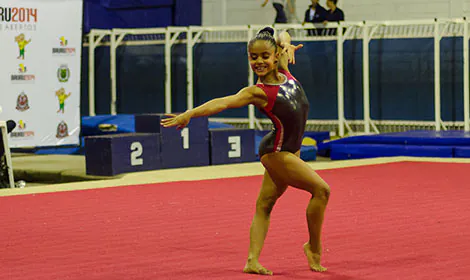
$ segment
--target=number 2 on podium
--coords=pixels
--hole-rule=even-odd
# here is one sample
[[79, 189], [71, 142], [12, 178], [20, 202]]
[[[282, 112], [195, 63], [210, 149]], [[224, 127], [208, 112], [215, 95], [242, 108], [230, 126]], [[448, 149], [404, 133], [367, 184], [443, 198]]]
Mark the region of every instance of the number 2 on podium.
[[189, 149], [189, 128], [186, 127], [181, 130], [181, 136], [183, 139], [183, 149]]
[[143, 151], [143, 148], [141, 143], [139, 142], [133, 142], [131, 145], [131, 166], [143, 165], [143, 158], [138, 158], [142, 155]]

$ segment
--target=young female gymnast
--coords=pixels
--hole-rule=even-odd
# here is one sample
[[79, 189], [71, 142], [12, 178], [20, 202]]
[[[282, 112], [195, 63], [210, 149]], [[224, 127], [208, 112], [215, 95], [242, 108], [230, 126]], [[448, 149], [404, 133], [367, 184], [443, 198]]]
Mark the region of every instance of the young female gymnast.
[[211, 100], [200, 106], [178, 115], [168, 113], [168, 118], [162, 120], [161, 124], [165, 127], [175, 126], [180, 129], [186, 126], [191, 118], [214, 115], [226, 109], [242, 107], [250, 104], [254, 105], [272, 121], [274, 129], [264, 137], [260, 144], [259, 151], [261, 162], [265, 168], [263, 183], [256, 204], [256, 211], [251, 225], [249, 255], [243, 272], [250, 273], [272, 275], [271, 271], [265, 268], [259, 263], [259, 259], [269, 226], [271, 212], [277, 200], [289, 186], [307, 191], [312, 195], [306, 211], [309, 235], [309, 241], [302, 245], [310, 267], [313, 271], [321, 272], [326, 270], [320, 263], [322, 251], [321, 242], [321, 231], [325, 209], [329, 199], [330, 189], [327, 183], [306, 163], [299, 157], [301, 144], [309, 109], [309, 103], [300, 83], [292, 75], [288, 69], [288, 63], [295, 63], [294, 54], [302, 45], [294, 46], [290, 44], [290, 35], [286, 32], [282, 32], [278, 38], [278, 43], [274, 38], [274, 29], [267, 27], [258, 32], [248, 45], [248, 56], [251, 67], [259, 78], [257, 85], [243, 88], [236, 94]]

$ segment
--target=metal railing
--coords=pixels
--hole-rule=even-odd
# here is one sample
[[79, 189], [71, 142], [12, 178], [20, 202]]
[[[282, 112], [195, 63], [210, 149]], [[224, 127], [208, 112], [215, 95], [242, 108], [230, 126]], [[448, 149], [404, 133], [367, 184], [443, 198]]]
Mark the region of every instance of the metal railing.
[[[366, 133], [380, 133], [387, 122], [395, 124], [402, 123], [404, 127], [409, 127], [414, 124], [418, 127], [422, 127], [423, 121], [398, 121], [376, 120], [371, 119], [370, 110], [370, 92], [369, 45], [371, 40], [407, 38], [434, 38], [434, 123], [425, 122], [427, 128], [431, 124], [436, 131], [445, 130], [449, 127], [461, 127], [461, 124], [443, 122], [441, 116], [440, 49], [441, 39], [445, 37], [463, 37], [463, 86], [464, 116], [463, 127], [464, 131], [470, 131], [469, 39], [468, 22], [466, 18], [460, 19], [443, 19], [396, 21], [373, 21], [330, 23], [326, 25], [307, 25], [289, 24], [275, 25], [274, 29], [288, 29], [292, 36], [292, 41], [332, 41], [337, 43], [337, 120], [309, 120], [310, 124], [325, 122], [334, 122], [337, 126], [337, 133], [341, 136], [355, 132]], [[111, 99], [110, 110], [111, 114], [117, 114], [116, 105], [117, 97], [116, 50], [121, 44], [132, 45], [165, 45], [165, 112], [171, 112], [172, 91], [171, 87], [172, 73], [171, 67], [172, 59], [171, 51], [174, 44], [186, 44], [186, 68], [187, 84], [186, 101], [188, 110], [194, 107], [194, 76], [193, 47], [199, 43], [217, 43], [248, 42], [257, 31], [265, 26], [257, 25], [253, 26], [217, 26], [209, 27], [201, 26], [135, 29], [92, 30], [88, 36], [89, 58], [89, 111], [91, 116], [95, 115], [94, 70], [94, 54], [95, 48], [106, 44], [110, 45], [111, 69]], [[344, 90], [344, 43], [348, 40], [363, 40], [363, 120], [349, 120], [345, 119]], [[247, 124], [249, 128], [262, 127], [262, 123], [256, 119], [254, 106], [250, 105], [247, 118], [239, 119]], [[253, 85], [254, 73], [249, 68], [247, 78], [247, 86]], [[306, 30], [319, 30], [319, 36], [308, 36]], [[110, 38], [108, 43], [105, 38]]]

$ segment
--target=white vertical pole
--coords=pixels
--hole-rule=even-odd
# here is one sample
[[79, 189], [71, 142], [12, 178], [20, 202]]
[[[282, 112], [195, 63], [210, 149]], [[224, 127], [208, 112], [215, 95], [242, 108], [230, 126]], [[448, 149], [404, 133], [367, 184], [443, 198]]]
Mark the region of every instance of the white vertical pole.
[[222, 18], [221, 23], [222, 25], [226, 25], [227, 23], [227, 1], [225, 0], [221, 0], [221, 16]]
[[89, 36], [89, 50], [88, 48], [89, 58], [89, 90], [88, 95], [89, 93], [89, 116], [94, 116], [96, 115], [95, 108], [95, 31], [91, 29]]
[[171, 86], [172, 77], [171, 76], [171, 52], [172, 48], [171, 39], [172, 34], [168, 27], [166, 30], [165, 37], [165, 113], [171, 113], [172, 111], [172, 107], [171, 109], [172, 104], [171, 91], [172, 91]]
[[[255, 127], [255, 106], [253, 105], [249, 105], [248, 109], [249, 117], [249, 127], [250, 129], [254, 129]], [[254, 84], [254, 72], [253, 72], [249, 63], [248, 61], [248, 84], [249, 86], [253, 86]], [[250, 27], [249, 26], [247, 37], [248, 35], [247, 44], [250, 41], [253, 36], [253, 29]]]
[[470, 131], [470, 99], [469, 66], [469, 33], [468, 22], [466, 18], [465, 18], [463, 23], [464, 25], [463, 48], [464, 53], [463, 56], [463, 64], [464, 72], [463, 70], [464, 78], [463, 76], [464, 86], [464, 127], [465, 131]]
[[434, 33], [434, 63], [435, 87], [434, 91], [435, 107], [435, 127], [436, 131], [440, 131], [441, 112], [440, 109], [441, 105], [440, 94], [440, 36], [439, 23], [436, 19]]
[[345, 120], [344, 113], [344, 85], [343, 54], [343, 29], [340, 22], [337, 29], [337, 87], [338, 101], [337, 99], [338, 105], [338, 118], [339, 132], [339, 136], [344, 136], [344, 124]]
[[191, 27], [189, 27], [187, 34], [187, 108], [188, 110], [193, 108], [194, 104], [193, 99], [193, 44], [194, 46], [193, 39], [193, 31]]
[[110, 111], [111, 115], [116, 115], [116, 108], [117, 90], [116, 69], [116, 35], [114, 29], [111, 34], [110, 58], [111, 83], [111, 102]]
[[369, 66], [369, 30], [368, 26], [364, 23], [363, 30], [363, 95], [364, 93], [363, 100], [364, 124], [365, 128], [365, 133], [370, 133], [370, 120], [371, 122], [370, 115], [370, 82], [369, 77], [370, 73]]

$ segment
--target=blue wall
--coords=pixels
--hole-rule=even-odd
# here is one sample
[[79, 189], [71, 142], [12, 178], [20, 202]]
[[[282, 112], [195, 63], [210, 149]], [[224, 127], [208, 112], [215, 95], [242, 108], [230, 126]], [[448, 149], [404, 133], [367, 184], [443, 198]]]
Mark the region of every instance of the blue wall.
[[[110, 62], [109, 47], [100, 47], [95, 49], [95, 97], [96, 105], [95, 103], [96, 114], [108, 114], [110, 111], [110, 104], [111, 100], [110, 95], [111, 90], [110, 73]], [[81, 100], [81, 116], [89, 116], [89, 107], [88, 98], [89, 100], [88, 89], [89, 76], [88, 69], [89, 65], [88, 60], [88, 48], [82, 48], [82, 59]]]
[[[391, 39], [372, 41], [370, 47], [370, 73], [371, 113], [372, 119], [403, 120], [434, 120], [434, 66], [433, 39]], [[118, 113], [164, 112], [164, 51], [162, 46], [121, 46], [118, 50]], [[213, 98], [235, 93], [247, 84], [248, 68], [245, 43], [220, 43], [218, 44], [198, 44], [194, 49], [194, 82], [195, 106]], [[306, 42], [297, 55], [297, 64], [291, 67], [291, 71], [302, 84], [309, 98], [311, 105], [309, 117], [313, 119], [336, 119], [337, 103], [336, 42]], [[442, 115], [443, 121], [463, 121], [463, 87], [462, 38], [443, 38], [441, 45], [441, 73]], [[363, 110], [362, 105], [362, 42], [358, 40], [346, 41], [344, 48], [345, 94], [346, 118], [351, 119], [361, 119]], [[172, 69], [173, 111], [182, 111], [186, 109], [186, 45], [173, 46]], [[96, 73], [97, 114], [109, 113], [110, 82], [109, 77], [109, 49], [100, 47], [97, 50]], [[83, 67], [84, 67], [82, 103], [82, 115], [88, 115], [88, 102], [87, 49], [85, 49]], [[218, 117], [247, 117], [247, 107], [221, 113]]]

